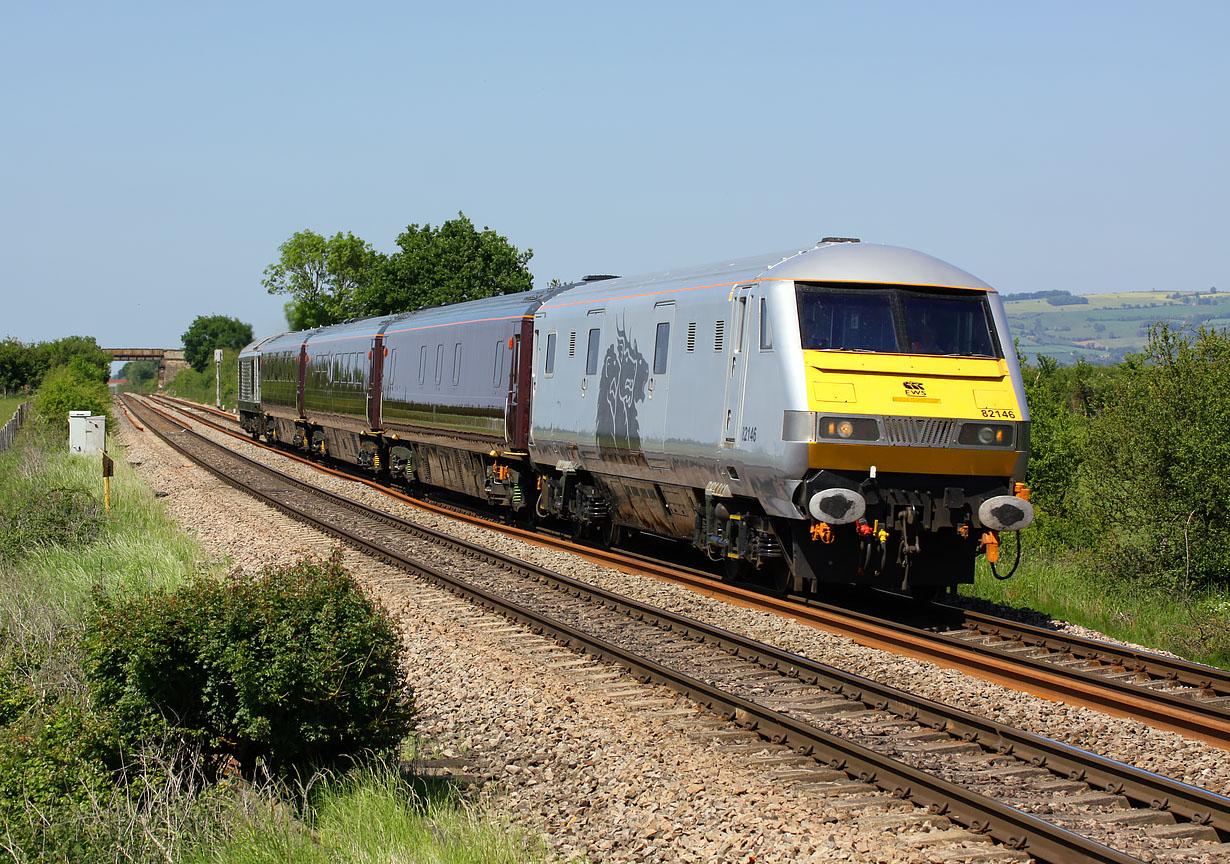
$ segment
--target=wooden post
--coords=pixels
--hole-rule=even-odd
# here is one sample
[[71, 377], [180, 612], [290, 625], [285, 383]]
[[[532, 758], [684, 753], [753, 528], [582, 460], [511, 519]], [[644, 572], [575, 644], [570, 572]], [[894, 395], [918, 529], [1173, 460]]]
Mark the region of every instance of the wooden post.
[[104, 487], [104, 505], [106, 513], [110, 511], [110, 479], [113, 475], [114, 469], [114, 462], [104, 450], [101, 454], [102, 458], [102, 471]]

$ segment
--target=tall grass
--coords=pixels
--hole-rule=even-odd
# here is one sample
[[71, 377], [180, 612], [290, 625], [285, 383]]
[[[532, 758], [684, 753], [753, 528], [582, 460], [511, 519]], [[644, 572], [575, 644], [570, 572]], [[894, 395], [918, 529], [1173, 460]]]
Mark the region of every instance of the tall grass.
[[110, 512], [105, 511], [100, 457], [69, 454], [61, 429], [33, 418], [12, 449], [0, 455], [0, 852], [15, 861], [103, 860], [166, 861], [159, 849], [159, 821], [190, 819], [181, 803], [197, 796], [179, 796], [169, 809], [167, 795], [150, 797], [153, 787], [117, 783], [99, 749], [102, 731], [90, 697], [76, 635], [95, 587], [126, 596], [177, 583], [198, 570], [204, 557], [196, 543], [169, 520], [151, 492], [116, 448]]
[[[230, 835], [223, 841], [201, 846], [184, 859], [191, 864], [367, 864], [422, 861], [444, 864], [503, 864], [546, 859], [546, 849], [523, 832], [508, 826], [481, 804], [466, 801], [440, 788], [428, 791], [390, 762], [378, 762], [342, 776], [328, 774], [316, 776], [293, 794], [270, 795], [267, 788], [256, 807], [249, 798], [242, 810], [232, 814]], [[305, 802], [298, 812], [285, 803], [295, 797]]]
[[[180, 530], [158, 503], [155, 495], [123, 457], [122, 448], [112, 450], [115, 474], [110, 483], [111, 511], [103, 514], [97, 535], [88, 543], [66, 547], [34, 538], [19, 557], [3, 564], [10, 578], [21, 582], [23, 596], [42, 603], [57, 596], [68, 602], [83, 601], [93, 586], [126, 593], [173, 586], [195, 571], [204, 556], [194, 539]], [[33, 423], [13, 450], [0, 456], [0, 505], [12, 514], [52, 489], [91, 499], [101, 511], [105, 501], [100, 457], [70, 454], [61, 441]]]

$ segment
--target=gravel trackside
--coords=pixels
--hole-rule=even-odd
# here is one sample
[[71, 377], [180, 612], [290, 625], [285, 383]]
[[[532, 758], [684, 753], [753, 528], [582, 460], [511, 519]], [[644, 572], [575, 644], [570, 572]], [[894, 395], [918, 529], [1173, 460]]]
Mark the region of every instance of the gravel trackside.
[[[874, 861], [878, 862], [1019, 861], [1028, 859], [855, 782], [824, 776], [815, 763], [756, 739], [663, 689], [642, 684], [348, 549], [344, 560], [401, 622], [416, 701], [419, 735], [435, 752], [478, 780], [477, 790], [513, 821], [539, 834], [558, 860], [675, 862]], [[1224, 794], [1230, 794], [1230, 760], [1216, 748], [1135, 722], [1046, 701], [928, 664], [871, 649], [776, 617], [722, 604], [680, 588], [637, 577], [411, 508], [358, 484], [329, 477], [199, 426], [198, 431], [291, 474], [369, 504], [590, 582], [932, 698]], [[162, 498], [169, 514], [198, 538], [211, 557], [249, 570], [330, 552], [337, 542], [233, 491], [122, 417], [120, 436], [128, 459]]]

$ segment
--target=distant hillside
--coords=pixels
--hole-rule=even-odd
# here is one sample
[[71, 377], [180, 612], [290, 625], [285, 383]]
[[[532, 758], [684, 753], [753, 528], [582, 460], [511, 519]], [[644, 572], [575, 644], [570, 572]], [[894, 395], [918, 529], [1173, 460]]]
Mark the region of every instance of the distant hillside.
[[1216, 328], [1230, 328], [1230, 293], [1220, 293], [1215, 290], [1208, 293], [1180, 292], [1135, 292], [1075, 295], [1060, 291], [1042, 291], [1016, 295], [1003, 295], [1013, 337], [1019, 340], [1019, 349], [1031, 360], [1042, 354], [1051, 356], [1063, 363], [1075, 363], [1080, 357], [1091, 363], [1112, 363], [1120, 361], [1128, 353], [1140, 351], [1146, 343], [1149, 325], [1164, 320], [1173, 325], [1207, 323]]

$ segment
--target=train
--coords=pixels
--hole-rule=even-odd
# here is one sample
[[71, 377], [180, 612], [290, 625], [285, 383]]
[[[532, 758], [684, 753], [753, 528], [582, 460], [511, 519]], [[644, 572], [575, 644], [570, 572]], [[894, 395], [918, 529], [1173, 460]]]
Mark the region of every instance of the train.
[[1027, 528], [1034, 515], [1025, 481], [1030, 415], [1002, 301], [993, 287], [948, 263], [914, 250], [831, 236], [810, 247], [631, 277], [591, 276], [573, 283], [277, 335], [249, 344], [238, 357], [240, 422], [251, 436], [352, 465], [391, 484], [442, 489], [482, 501], [518, 524], [563, 524], [579, 538], [616, 546], [636, 531], [683, 541], [720, 566], [712, 570], [722, 579], [757, 582], [773, 590], [819, 595], [836, 585], [870, 585], [926, 596], [972, 580], [977, 557], [997, 560], [1001, 534]]

